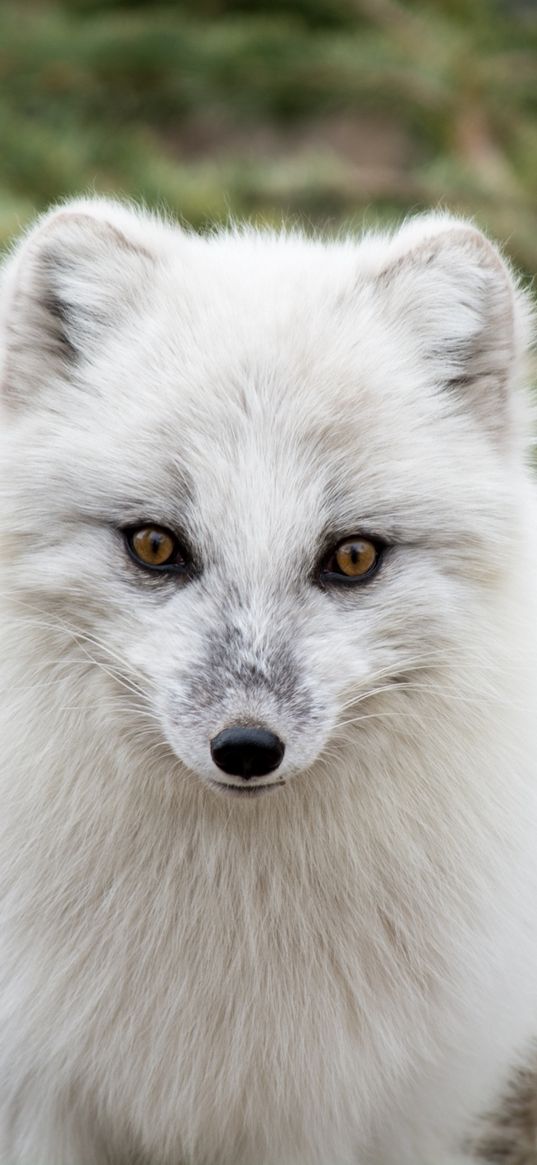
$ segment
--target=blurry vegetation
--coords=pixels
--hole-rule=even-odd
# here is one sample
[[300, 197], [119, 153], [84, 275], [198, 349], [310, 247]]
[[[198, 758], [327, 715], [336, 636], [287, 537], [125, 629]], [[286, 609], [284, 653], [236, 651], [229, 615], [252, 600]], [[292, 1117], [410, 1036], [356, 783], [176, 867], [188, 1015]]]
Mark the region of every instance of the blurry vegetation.
[[537, 270], [537, 10], [536, 0], [281, 0], [62, 0], [0, 0], [0, 245], [39, 208], [65, 195], [87, 191], [116, 192], [165, 207], [197, 227], [236, 216], [277, 223], [283, 218], [331, 231], [400, 216], [406, 212], [440, 204], [476, 216], [481, 225], [505, 241], [515, 261], [529, 272]]

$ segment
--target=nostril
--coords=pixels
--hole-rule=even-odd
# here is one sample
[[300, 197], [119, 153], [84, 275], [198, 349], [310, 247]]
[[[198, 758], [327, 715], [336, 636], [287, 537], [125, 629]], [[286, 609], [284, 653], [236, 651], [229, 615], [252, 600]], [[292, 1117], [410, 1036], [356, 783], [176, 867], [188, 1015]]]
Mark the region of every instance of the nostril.
[[246, 780], [272, 772], [281, 764], [285, 749], [283, 742], [272, 732], [260, 728], [241, 726], [236, 726], [219, 732], [211, 742], [211, 753], [214, 763], [222, 770], [230, 775], [239, 776]]

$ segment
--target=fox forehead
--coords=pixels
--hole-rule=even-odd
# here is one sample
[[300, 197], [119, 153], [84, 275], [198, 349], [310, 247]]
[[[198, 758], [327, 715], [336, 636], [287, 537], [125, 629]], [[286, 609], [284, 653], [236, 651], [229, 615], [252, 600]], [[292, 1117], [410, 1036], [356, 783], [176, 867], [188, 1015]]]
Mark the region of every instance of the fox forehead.
[[8, 281], [6, 397], [26, 418], [17, 435], [37, 470], [24, 489], [45, 488], [65, 505], [77, 502], [83, 513], [93, 492], [100, 505], [170, 516], [195, 507], [198, 530], [226, 528], [240, 539], [285, 531], [291, 537], [320, 528], [405, 520], [407, 530], [460, 525], [466, 513], [482, 523], [487, 501], [482, 482], [496, 484], [507, 468], [491, 445], [509, 428], [506, 360], [515, 347], [512, 331], [513, 286], [494, 249], [471, 227], [440, 215], [408, 224], [396, 235], [329, 245], [295, 236], [232, 231], [203, 240], [111, 203], [80, 203], [49, 215], [18, 251]]

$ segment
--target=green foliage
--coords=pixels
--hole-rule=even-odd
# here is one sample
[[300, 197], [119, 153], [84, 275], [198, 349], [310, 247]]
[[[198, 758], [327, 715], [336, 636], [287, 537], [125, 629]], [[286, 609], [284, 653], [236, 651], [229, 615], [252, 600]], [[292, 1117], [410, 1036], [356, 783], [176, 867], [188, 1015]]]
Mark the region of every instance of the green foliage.
[[48, 202], [80, 191], [116, 192], [166, 207], [198, 227], [236, 215], [278, 222], [284, 217], [334, 230], [392, 217], [433, 205], [445, 205], [476, 217], [483, 226], [507, 241], [514, 259], [529, 271], [537, 270], [537, 16], [532, 3], [486, 0], [251, 0], [170, 0], [155, 4], [142, 0], [0, 1], [0, 242]]

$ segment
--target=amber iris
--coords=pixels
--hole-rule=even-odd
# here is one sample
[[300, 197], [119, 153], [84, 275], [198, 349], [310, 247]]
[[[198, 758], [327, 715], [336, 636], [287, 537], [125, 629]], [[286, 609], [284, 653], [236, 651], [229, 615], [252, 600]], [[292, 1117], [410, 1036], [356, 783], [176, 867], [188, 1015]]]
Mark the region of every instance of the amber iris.
[[366, 539], [353, 539], [341, 543], [334, 553], [333, 562], [329, 568], [333, 571], [339, 573], [349, 579], [358, 579], [366, 575], [375, 567], [378, 557], [377, 547], [370, 541]]
[[132, 552], [137, 559], [143, 564], [150, 567], [162, 567], [177, 561], [178, 545], [174, 536], [166, 529], [155, 526], [145, 526], [131, 532], [129, 540]]

